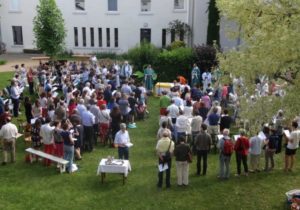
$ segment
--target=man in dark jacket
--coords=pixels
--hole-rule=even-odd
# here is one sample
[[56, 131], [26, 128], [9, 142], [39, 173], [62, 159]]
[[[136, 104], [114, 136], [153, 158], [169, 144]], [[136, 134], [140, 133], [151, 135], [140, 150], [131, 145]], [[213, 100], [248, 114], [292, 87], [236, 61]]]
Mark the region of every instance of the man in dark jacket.
[[212, 140], [210, 135], [207, 132], [207, 126], [206, 124], [202, 124], [201, 126], [201, 130], [199, 134], [196, 137], [195, 143], [197, 152], [197, 175], [200, 175], [201, 173], [201, 160], [203, 157], [203, 166], [202, 175], [206, 175], [207, 167], [207, 155], [210, 149], [211, 144]]

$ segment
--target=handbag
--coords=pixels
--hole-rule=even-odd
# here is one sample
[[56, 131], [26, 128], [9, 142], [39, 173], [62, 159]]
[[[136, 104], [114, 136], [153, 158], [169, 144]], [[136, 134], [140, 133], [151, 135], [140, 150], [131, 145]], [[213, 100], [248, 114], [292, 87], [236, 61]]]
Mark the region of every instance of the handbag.
[[170, 147], [172, 142], [170, 139], [170, 143], [168, 148], [167, 151], [166, 151], [164, 156], [163, 157], [163, 163], [167, 163], [167, 162], [171, 161], [171, 154], [169, 150], [170, 150]]

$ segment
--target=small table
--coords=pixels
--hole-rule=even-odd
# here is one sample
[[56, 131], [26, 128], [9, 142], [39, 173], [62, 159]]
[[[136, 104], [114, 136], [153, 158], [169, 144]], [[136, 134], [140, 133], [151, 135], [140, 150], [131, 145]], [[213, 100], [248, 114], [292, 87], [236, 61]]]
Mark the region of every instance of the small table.
[[107, 160], [105, 157], [103, 160], [102, 158], [98, 166], [97, 175], [101, 174], [101, 183], [105, 182], [104, 181], [105, 175], [107, 173], [118, 173], [123, 175], [123, 185], [125, 184], [125, 180], [127, 177], [130, 170], [131, 172], [131, 166], [129, 161], [127, 160], [123, 160], [117, 159], [113, 160], [111, 164], [106, 164]]

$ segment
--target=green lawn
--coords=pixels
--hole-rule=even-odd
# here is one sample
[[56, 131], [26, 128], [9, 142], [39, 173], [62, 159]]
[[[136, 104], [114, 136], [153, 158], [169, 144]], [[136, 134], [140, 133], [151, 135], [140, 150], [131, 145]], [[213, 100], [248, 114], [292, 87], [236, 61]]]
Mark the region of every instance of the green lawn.
[[[117, 150], [99, 145], [93, 153], [85, 153], [82, 161], [78, 162], [80, 170], [73, 174], [58, 174], [54, 167], [48, 168], [39, 163], [29, 164], [24, 162], [24, 144], [21, 138], [17, 144], [17, 163], [0, 166], [0, 209], [52, 209], [56, 210], [63, 209], [81, 210], [86, 209], [124, 210], [139, 209], [185, 209], [189, 210], [212, 209], [284, 209], [286, 191], [299, 187], [300, 179], [299, 175], [300, 168], [297, 162], [296, 172], [286, 174], [281, 171], [283, 154], [276, 155], [276, 169], [269, 173], [252, 174], [248, 177], [237, 178], [233, 176], [227, 181], [220, 181], [216, 179], [218, 168], [218, 155], [212, 154], [208, 156], [209, 167], [206, 177], [195, 177], [195, 161], [191, 164], [190, 175], [190, 184], [187, 188], [176, 187], [176, 179], [175, 160], [172, 167], [171, 180], [172, 187], [169, 191], [163, 188], [160, 192], [156, 187], [157, 177], [157, 169], [155, 151], [156, 141], [155, 137], [158, 126], [158, 98], [151, 98], [149, 106], [150, 117], [143, 122], [137, 122], [138, 129], [128, 130], [134, 145], [130, 150], [130, 160], [132, 167], [132, 171], [129, 175], [126, 184], [122, 186], [122, 179], [120, 175], [108, 174], [104, 183], [100, 183], [100, 177], [96, 176], [96, 170], [100, 159], [109, 155], [117, 156]], [[2, 73], [0, 77], [0, 88], [4, 87], [10, 74]], [[235, 158], [232, 156], [231, 168], [232, 176], [235, 172], [236, 168]], [[263, 164], [263, 158], [260, 163]]]

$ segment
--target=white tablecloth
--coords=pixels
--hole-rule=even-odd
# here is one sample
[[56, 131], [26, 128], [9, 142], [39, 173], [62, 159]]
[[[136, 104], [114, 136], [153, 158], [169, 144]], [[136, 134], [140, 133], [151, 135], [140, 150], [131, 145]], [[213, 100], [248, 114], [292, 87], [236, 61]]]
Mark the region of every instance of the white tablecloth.
[[[101, 160], [98, 166], [97, 175], [101, 174], [102, 173], [123, 173], [126, 178], [127, 176], [129, 171], [131, 171], [131, 166], [129, 161], [127, 160], [119, 160], [117, 159], [113, 161], [113, 164], [106, 165], [106, 163], [107, 159], [101, 159]], [[123, 161], [123, 163], [121, 166], [121, 162], [119, 161]]]

